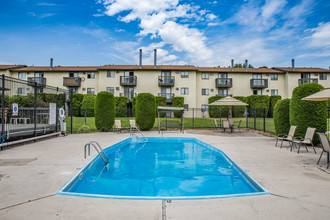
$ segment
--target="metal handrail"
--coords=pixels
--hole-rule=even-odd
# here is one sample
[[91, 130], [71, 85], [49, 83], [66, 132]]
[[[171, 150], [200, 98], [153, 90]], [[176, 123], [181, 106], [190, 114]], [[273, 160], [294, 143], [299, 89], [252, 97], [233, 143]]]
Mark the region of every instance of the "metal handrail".
[[[133, 137], [134, 136], [138, 138], [142, 141], [146, 141], [146, 138], [143, 134], [139, 129], [139, 128], [135, 126], [136, 127], [130, 127], [130, 136]], [[133, 132], [131, 131], [134, 129], [135, 129], [140, 133], [143, 138], [143, 140], [139, 137]]]
[[98, 142], [94, 141], [91, 141], [85, 145], [84, 150], [84, 159], [86, 159], [87, 146], [88, 148], [88, 156], [90, 156], [90, 145], [92, 145], [102, 159], [106, 166], [109, 162], [109, 159], [107, 155], [105, 153], [101, 147]]

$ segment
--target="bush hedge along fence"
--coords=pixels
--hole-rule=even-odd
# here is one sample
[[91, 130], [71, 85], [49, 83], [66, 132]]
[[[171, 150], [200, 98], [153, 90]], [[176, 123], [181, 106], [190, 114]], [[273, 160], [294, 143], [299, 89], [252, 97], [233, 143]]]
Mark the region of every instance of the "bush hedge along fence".
[[155, 108], [156, 110], [155, 98], [152, 94], [148, 93], [139, 93], [137, 97], [135, 109], [136, 119], [136, 123], [139, 128], [144, 131], [149, 130], [152, 128], [155, 122], [156, 113]]
[[273, 114], [274, 116], [273, 121], [274, 119], [275, 133], [276, 135], [283, 134], [288, 134], [290, 127], [290, 115], [289, 113], [290, 109], [290, 105], [291, 99], [285, 99], [281, 100], [278, 100], [274, 108], [274, 112]]
[[[290, 106], [290, 125], [297, 125], [296, 134], [298, 136], [304, 137], [307, 127], [311, 127], [316, 128], [316, 132], [325, 132], [327, 127], [327, 101], [305, 101], [300, 99], [315, 93], [323, 89], [323, 87], [316, 83], [307, 83], [301, 85], [297, 87], [293, 90], [292, 98]], [[316, 138], [317, 135], [313, 136]]]
[[130, 100], [126, 97], [114, 97], [116, 109], [116, 117], [125, 117], [127, 113], [127, 105], [129, 104]]
[[[220, 116], [220, 107], [221, 107], [221, 117], [227, 117], [229, 113], [229, 107], [227, 106], [215, 106], [210, 105], [208, 109], [209, 109], [209, 116], [212, 118], [219, 118]], [[213, 102], [223, 98], [226, 96], [213, 96], [208, 99], [208, 104], [214, 103]]]
[[282, 97], [278, 95], [273, 95], [275, 96], [270, 96], [270, 104], [269, 108], [271, 109], [268, 113], [268, 117], [271, 118], [273, 117], [273, 111], [277, 102], [282, 99]]
[[[234, 106], [233, 109], [233, 117], [239, 117], [239, 118], [244, 116], [245, 110], [248, 106]], [[248, 97], [240, 96], [235, 96], [232, 98], [234, 98], [248, 104]]]
[[136, 102], [137, 98], [135, 97], [133, 97], [132, 100], [132, 114], [134, 118], [136, 116], [135, 112], [136, 106]]
[[81, 115], [83, 115], [85, 114], [84, 112], [86, 108], [86, 115], [88, 117], [94, 117], [94, 107], [96, 96], [92, 94], [85, 94], [81, 106]]
[[[167, 98], [162, 96], [155, 96], [156, 110], [156, 117], [158, 117], [157, 112], [157, 107], [160, 106], [166, 106], [167, 102]], [[159, 115], [161, 116], [159, 117], [165, 117], [166, 115], [166, 113], [165, 112], [161, 112]]]
[[75, 93], [77, 94], [73, 94], [72, 102], [74, 103], [72, 103], [73, 109], [73, 116], [77, 117], [82, 116], [84, 116], [81, 113], [81, 107], [84, 96], [83, 94]]
[[113, 128], [115, 117], [115, 111], [114, 98], [113, 94], [109, 92], [103, 91], [104, 92], [99, 92], [96, 97], [95, 106], [95, 125], [97, 129], [97, 130], [105, 132], [105, 131], [109, 131]]
[[[252, 96], [248, 96], [248, 102], [250, 110], [250, 112], [249, 116], [254, 116], [254, 108], [259, 109], [264, 109], [265, 107], [266, 111], [265, 113], [267, 117], [268, 112], [268, 109], [270, 105], [270, 100], [269, 96], [265, 95], [250, 95]], [[257, 117], [263, 117], [264, 115], [264, 111], [258, 110], [257, 109], [256, 116]]]
[[[173, 97], [172, 102], [172, 106], [175, 107], [184, 107], [184, 97]], [[175, 111], [174, 113], [174, 117], [179, 118], [181, 118], [181, 111]]]

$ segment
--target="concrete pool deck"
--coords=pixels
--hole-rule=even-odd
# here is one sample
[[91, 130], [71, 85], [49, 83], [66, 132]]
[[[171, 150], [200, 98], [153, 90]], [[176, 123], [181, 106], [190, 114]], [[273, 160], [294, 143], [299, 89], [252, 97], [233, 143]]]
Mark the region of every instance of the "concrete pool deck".
[[[285, 148], [274, 147], [275, 138], [268, 137], [253, 133], [249, 136], [237, 133], [232, 135], [214, 135], [202, 134], [195, 131], [186, 131], [185, 134], [177, 133], [164, 133], [164, 137], [194, 137], [221, 149], [254, 179], [272, 194], [269, 195], [199, 200], [172, 200], [171, 203], [167, 203], [166, 214], [167, 219], [304, 219], [328, 219], [330, 212], [330, 169], [326, 170], [326, 156], [323, 156], [319, 166], [315, 165], [322, 150], [317, 149], [317, 154], [302, 149], [300, 155]], [[85, 143], [96, 139], [104, 148], [129, 137], [129, 134], [101, 133], [92, 133], [90, 134], [77, 134], [45, 140], [20, 146], [0, 152], [0, 219], [162, 219], [162, 201], [154, 200], [129, 200], [92, 198], [55, 195], [92, 157], [85, 161], [83, 150]], [[144, 132], [145, 136], [156, 137], [161, 136], [156, 132]], [[90, 154], [95, 155], [96, 153], [93, 149]]]

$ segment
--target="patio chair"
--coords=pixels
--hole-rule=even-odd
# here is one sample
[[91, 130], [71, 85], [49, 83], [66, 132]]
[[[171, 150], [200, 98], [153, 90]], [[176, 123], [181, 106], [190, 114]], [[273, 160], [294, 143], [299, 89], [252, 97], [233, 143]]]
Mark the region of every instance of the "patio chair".
[[300, 139], [294, 139], [292, 142], [293, 145], [298, 144], [298, 153], [297, 151], [298, 155], [300, 151], [300, 147], [303, 145], [304, 145], [308, 153], [308, 150], [307, 145], [311, 145], [312, 146], [315, 153], [316, 155], [316, 151], [312, 141], [315, 133], [316, 128], [312, 128], [308, 127], [306, 131], [305, 137]]
[[231, 132], [232, 132], [232, 126], [230, 124], [229, 120], [223, 120], [223, 124], [222, 129], [223, 127], [223, 132], [225, 133], [227, 129]]
[[115, 120], [115, 127], [114, 131], [118, 133], [126, 129], [127, 128], [122, 127], [121, 124], [121, 120]]
[[328, 138], [326, 135], [327, 134], [317, 132], [320, 142], [321, 142], [322, 150], [321, 154], [317, 163], [317, 165], [318, 165], [323, 154], [323, 152], [326, 152], [327, 154], [327, 164], [328, 162], [327, 169], [328, 169], [330, 163], [329, 162], [330, 146]]
[[217, 119], [214, 119], [214, 123], [215, 129], [214, 127], [214, 132], [218, 129], [222, 128], [220, 124], [219, 126], [217, 123]]
[[290, 148], [291, 146], [291, 152], [293, 146], [292, 142], [294, 138], [295, 131], [297, 127], [298, 126], [291, 126], [289, 131], [288, 135], [282, 134], [278, 135], [277, 139], [276, 137], [276, 142], [275, 146], [277, 146], [278, 141], [281, 140], [281, 144], [280, 148], [282, 148], [283, 144], [283, 141], [285, 141], [289, 142]]
[[136, 123], [135, 125], [135, 120], [129, 120], [130, 128], [132, 131], [137, 130]]
[[238, 125], [233, 124], [232, 126], [232, 130], [236, 129], [240, 129], [240, 128], [242, 121], [241, 119], [238, 124]]

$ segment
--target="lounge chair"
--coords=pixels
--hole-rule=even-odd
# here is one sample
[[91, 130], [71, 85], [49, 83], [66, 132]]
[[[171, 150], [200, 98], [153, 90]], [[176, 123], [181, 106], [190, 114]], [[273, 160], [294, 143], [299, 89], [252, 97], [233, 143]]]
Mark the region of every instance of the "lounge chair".
[[242, 120], [240, 120], [238, 124], [238, 125], [233, 124], [232, 126], [232, 130], [236, 129], [240, 129], [241, 124]]
[[225, 133], [227, 129], [231, 132], [232, 132], [232, 126], [230, 124], [229, 120], [223, 120], [223, 128], [222, 126], [223, 130], [224, 134]]
[[214, 119], [214, 123], [215, 129], [214, 127], [214, 132], [218, 129], [222, 128], [220, 124], [219, 126], [217, 123], [217, 119]]
[[129, 120], [130, 125], [130, 129], [133, 130], [137, 130], [136, 123], [135, 125], [135, 120]]
[[327, 170], [328, 168], [330, 163], [329, 162], [330, 147], [328, 137], [323, 133], [319, 133], [317, 132], [320, 142], [321, 142], [322, 150], [321, 154], [317, 163], [317, 165], [318, 165], [323, 154], [323, 152], [326, 152], [328, 155], [327, 160], [328, 158], [327, 163], [328, 163]]
[[275, 146], [277, 146], [278, 140], [281, 140], [281, 144], [280, 148], [282, 148], [283, 144], [283, 141], [285, 141], [289, 142], [290, 148], [291, 146], [291, 152], [293, 146], [292, 142], [294, 138], [295, 131], [297, 127], [298, 126], [291, 126], [288, 134], [289, 135], [281, 134], [276, 138], [276, 142]]
[[115, 120], [115, 127], [114, 131], [118, 133], [124, 130], [125, 129], [127, 128], [123, 128], [121, 125], [121, 120]]
[[298, 152], [297, 152], [299, 155], [300, 148], [303, 144], [304, 145], [308, 153], [307, 145], [311, 145], [312, 146], [315, 153], [316, 155], [316, 151], [315, 149], [312, 141], [315, 133], [316, 128], [312, 128], [308, 127], [306, 131], [305, 137], [299, 140], [298, 139], [294, 139], [292, 142], [292, 144], [298, 144]]

